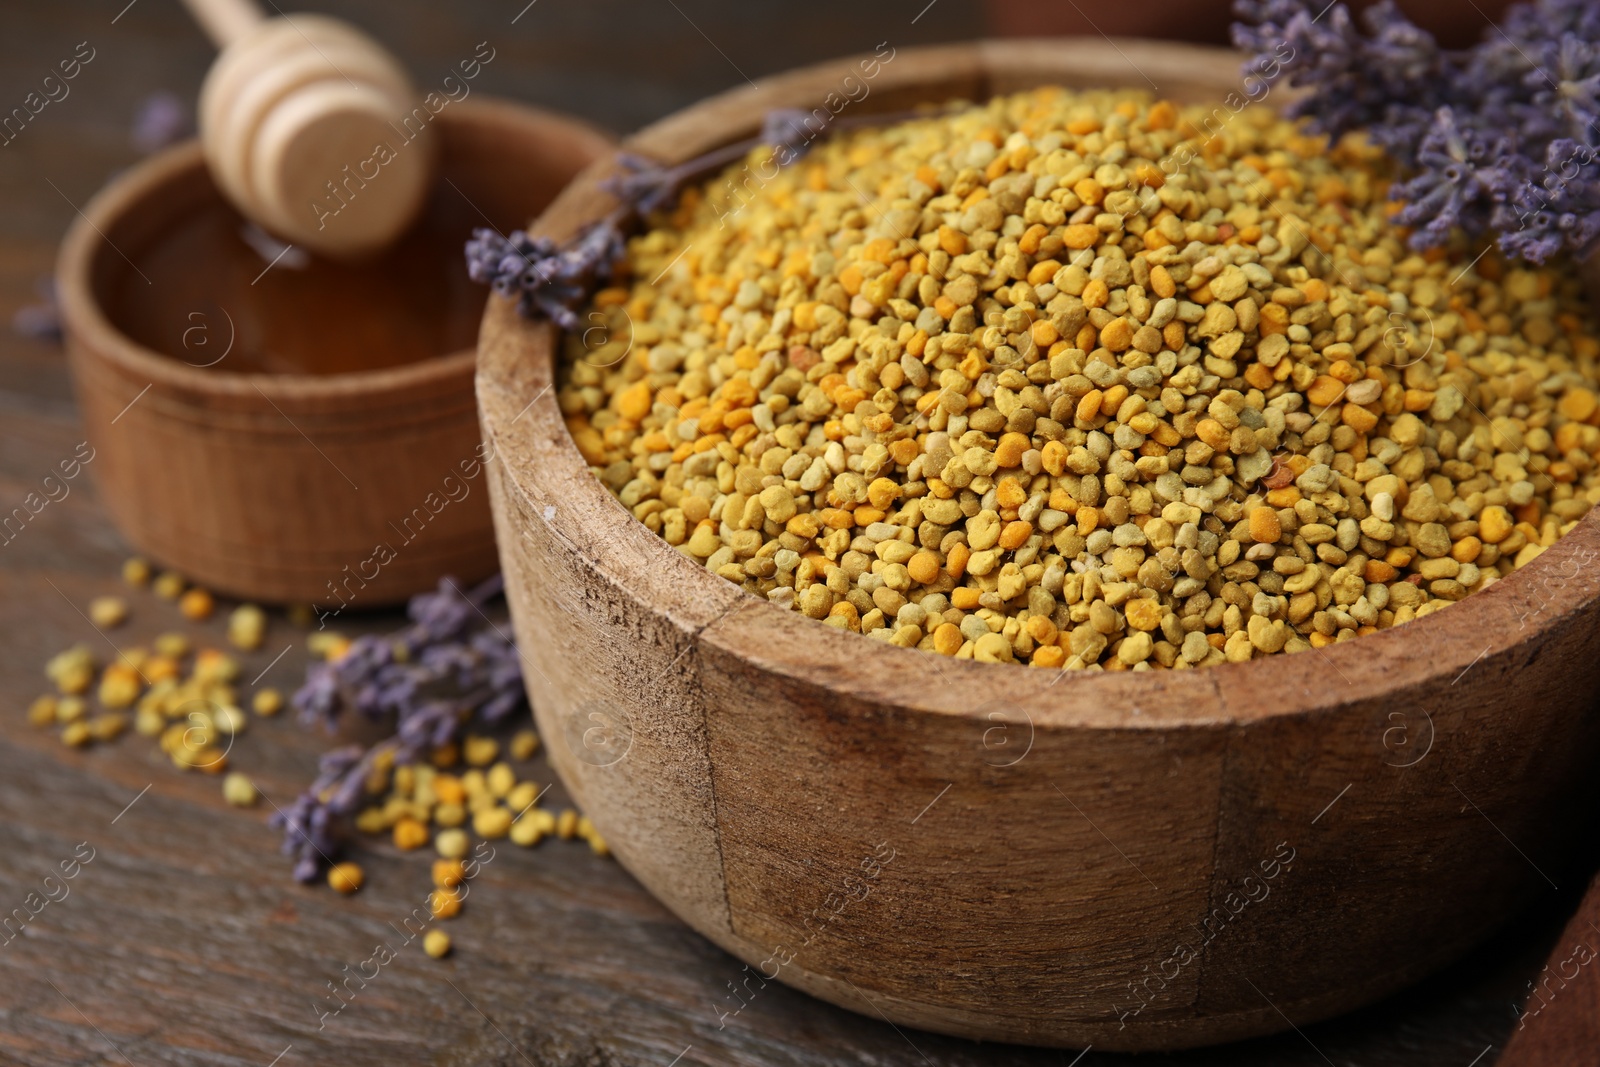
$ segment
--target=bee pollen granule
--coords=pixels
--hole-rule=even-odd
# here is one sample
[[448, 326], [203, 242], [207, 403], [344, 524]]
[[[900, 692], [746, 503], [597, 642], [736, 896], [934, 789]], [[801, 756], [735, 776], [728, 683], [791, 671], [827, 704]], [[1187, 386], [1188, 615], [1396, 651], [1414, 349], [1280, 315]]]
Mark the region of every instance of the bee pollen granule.
[[943, 655], [1054, 668], [1179, 669], [1327, 645], [1437, 612], [1531, 561], [1600, 500], [1597, 340], [1574, 273], [1516, 268], [1474, 249], [1414, 254], [1390, 218], [1385, 159], [1353, 139], [1332, 147], [1260, 107], [1240, 113], [1212, 136], [1199, 113], [1134, 94], [1040, 89], [888, 127], [840, 134], [776, 173], [757, 148], [748, 174], [690, 190], [628, 248], [632, 285], [600, 291], [593, 302], [610, 339], [593, 353], [571, 335], [558, 399], [575, 442], [602, 481], [648, 528], [717, 575], [827, 625]]

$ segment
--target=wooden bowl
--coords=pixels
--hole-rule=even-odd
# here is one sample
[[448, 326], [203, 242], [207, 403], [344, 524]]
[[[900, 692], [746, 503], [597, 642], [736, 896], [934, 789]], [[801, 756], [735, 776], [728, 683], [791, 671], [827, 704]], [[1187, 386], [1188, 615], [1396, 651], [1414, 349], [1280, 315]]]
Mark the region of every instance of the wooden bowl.
[[[684, 557], [633, 519], [589, 471], [564, 427], [551, 386], [556, 334], [494, 299], [482, 325], [478, 387], [500, 551], [530, 694], [557, 770], [629, 870], [685, 921], [749, 965], [728, 964], [728, 988], [706, 989], [708, 1027], [758, 1000], [771, 979], [892, 1023], [991, 1040], [1128, 1050], [1163, 1049], [1243, 1038], [1334, 1015], [1400, 988], [1463, 954], [1533, 894], [1546, 893], [1592, 795], [1600, 725], [1591, 705], [1600, 679], [1600, 520], [1592, 515], [1533, 564], [1447, 611], [1325, 650], [1191, 672], [1065, 674], [944, 659], [831, 629], [746, 594]], [[1219, 104], [1236, 82], [1235, 56], [1171, 45], [1082, 39], [902, 49], [873, 83], [866, 107], [988, 95], [1052, 81], [1077, 86], [1141, 84], [1146, 70], [1171, 97]], [[626, 146], [673, 162], [755, 131], [768, 107], [815, 105], [854, 67], [841, 60], [711, 99], [642, 132]], [[558, 237], [605, 211], [601, 162], [577, 179], [538, 223]]]
[[[244, 598], [368, 607], [401, 600], [450, 574], [469, 581], [494, 571], [493, 530], [478, 468], [472, 342], [484, 296], [461, 269], [439, 301], [437, 355], [393, 367], [337, 373], [240, 373], [201, 365], [220, 353], [243, 317], [207, 274], [222, 268], [202, 261], [189, 276], [146, 286], [137, 260], [175, 226], [204, 212], [229, 213], [216, 227], [232, 237], [241, 225], [210, 180], [198, 142], [189, 142], [135, 166], [95, 197], [66, 236], [57, 268], [69, 358], [101, 497], [132, 547], [206, 585]], [[516, 104], [472, 101], [453, 104], [438, 115], [443, 175], [415, 232], [440, 245], [436, 255], [455, 255], [474, 226], [519, 227], [545, 207], [576, 172], [612, 145], [608, 137], [575, 120]], [[393, 323], [357, 321], [338, 324], [361, 344], [328, 354], [336, 366], [361, 366], [369, 353], [357, 349], [395, 343]], [[133, 339], [113, 307], [126, 307], [123, 288], [134, 291], [140, 329], [198, 343], [187, 361]], [[290, 328], [308, 335], [329, 328], [329, 321], [291, 304]], [[283, 284], [286, 267], [280, 264], [263, 284]], [[335, 303], [338, 315], [357, 312]]]

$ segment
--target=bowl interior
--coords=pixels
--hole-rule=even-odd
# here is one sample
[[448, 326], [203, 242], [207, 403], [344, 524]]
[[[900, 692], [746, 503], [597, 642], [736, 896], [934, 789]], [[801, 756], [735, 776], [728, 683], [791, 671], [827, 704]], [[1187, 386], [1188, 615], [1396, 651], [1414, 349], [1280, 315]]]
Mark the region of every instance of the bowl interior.
[[[1529, 615], [1547, 624], [1578, 610], [1597, 594], [1593, 581], [1551, 582], [1545, 575], [1600, 545], [1600, 520], [1591, 513], [1542, 558], [1450, 610], [1308, 655], [1267, 658], [1150, 678], [1117, 672], [1071, 672], [1063, 682], [1056, 672], [1004, 670], [974, 661], [930, 660], [926, 653], [862, 640], [741, 594], [651, 533], [588, 471], [546, 386], [560, 374], [558, 340], [547, 324], [529, 324], [491, 307], [480, 342], [480, 380], [510, 397], [504, 419], [491, 403], [484, 424], [506, 461], [517, 491], [564, 504], [552, 525], [574, 518], [566, 534], [584, 544], [589, 564], [650, 604], [673, 605], [696, 625], [696, 640], [800, 684], [825, 675], [835, 689], [878, 702], [975, 719], [1001, 719], [1036, 726], [1133, 728], [1246, 722], [1327, 710], [1392, 693], [1428, 679], [1452, 679], [1473, 663], [1510, 651], [1531, 628]], [[1216, 107], [1217, 122], [1227, 122], [1239, 58], [1229, 51], [1125, 40], [1108, 49], [1082, 41], [1039, 40], [918, 48], [887, 65], [860, 109], [887, 112], [953, 99], [979, 100], [1051, 83], [1073, 87], [1142, 86], [1142, 70], [1162, 72], [1158, 96]], [[758, 88], [738, 88], [663, 120], [630, 138], [622, 148], [673, 164], [754, 133], [771, 107], [812, 107], [860, 69], [854, 57], [769, 78]], [[602, 157], [577, 179], [538, 221], [536, 231], [563, 240], [605, 214], [616, 202], [598, 183], [617, 163]], [[559, 448], [511, 423], [533, 423], [546, 418]]]
[[[109, 238], [92, 254], [89, 291], [114, 332], [175, 368], [322, 378], [396, 368], [472, 348], [486, 292], [467, 277], [461, 248], [475, 227], [491, 226], [503, 232], [522, 225], [546, 206], [571, 175], [574, 130], [560, 124], [532, 121], [538, 113], [504, 104], [458, 104], [440, 114], [441, 158], [438, 177], [418, 220], [396, 245], [364, 261], [339, 263], [275, 243], [250, 226], [214, 185], [195, 145], [183, 147], [158, 179], [144, 183], [100, 227]], [[380, 167], [369, 181], [351, 168], [316, 207], [326, 226], [338, 226], [338, 211], [385, 178]]]

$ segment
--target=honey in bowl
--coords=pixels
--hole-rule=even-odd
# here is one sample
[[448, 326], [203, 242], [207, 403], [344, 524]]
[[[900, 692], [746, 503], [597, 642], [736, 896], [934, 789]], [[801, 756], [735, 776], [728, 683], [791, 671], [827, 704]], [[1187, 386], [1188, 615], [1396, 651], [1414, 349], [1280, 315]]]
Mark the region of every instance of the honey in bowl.
[[63, 245], [58, 272], [69, 361], [105, 504], [133, 549], [230, 596], [272, 602], [324, 602], [332, 579], [355, 573], [419, 506], [427, 528], [395, 558], [362, 576], [361, 605], [401, 602], [449, 573], [466, 583], [492, 573], [497, 561], [485, 494], [477, 488], [434, 514], [427, 502], [446, 499], [481, 444], [473, 383], [473, 342], [485, 292], [467, 281], [462, 246], [477, 225], [514, 230], [542, 211], [578, 170], [609, 149], [609, 139], [574, 120], [505, 102], [476, 99], [453, 105], [436, 120], [441, 140], [438, 180], [418, 221], [397, 246], [365, 264], [306, 260], [298, 271], [261, 237], [246, 242], [243, 220], [224, 204], [196, 142], [174, 147], [131, 168], [91, 201]]
[[485, 299], [484, 290], [468, 280], [461, 249], [474, 227], [484, 225], [483, 216], [449, 183], [436, 188], [421, 218], [396, 245], [358, 263], [330, 260], [295, 247], [287, 251], [258, 232], [249, 240], [246, 220], [218, 195], [183, 216], [139, 250], [128, 249], [135, 270], [124, 271], [106, 288], [107, 311], [123, 332], [140, 345], [195, 366], [236, 373], [333, 374], [386, 369], [469, 348], [473, 344]]

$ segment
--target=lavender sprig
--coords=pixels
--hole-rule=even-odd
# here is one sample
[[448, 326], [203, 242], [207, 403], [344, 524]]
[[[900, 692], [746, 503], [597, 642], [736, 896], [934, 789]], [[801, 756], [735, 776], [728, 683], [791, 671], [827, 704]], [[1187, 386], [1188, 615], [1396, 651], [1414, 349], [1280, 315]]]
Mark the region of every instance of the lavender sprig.
[[518, 297], [518, 309], [526, 318], [544, 317], [566, 331], [579, 328], [579, 312], [602, 280], [609, 277], [626, 253], [626, 227], [666, 206], [686, 180], [735, 160], [761, 142], [756, 138], [720, 148], [670, 168], [632, 152], [619, 154], [619, 172], [602, 181], [602, 186], [620, 200], [618, 207], [562, 247], [549, 238], [517, 230], [507, 236], [486, 227], [475, 230], [465, 249], [469, 277], [507, 298]]
[[502, 580], [498, 575], [465, 593], [450, 579], [443, 579], [436, 591], [415, 596], [407, 606], [411, 624], [394, 636], [363, 635], [337, 661], [312, 665], [293, 701], [303, 722], [332, 730], [344, 711], [355, 711], [374, 721], [392, 721], [395, 735], [365, 750], [355, 744], [325, 753], [313, 785], [270, 822], [285, 833], [283, 851], [295, 858], [294, 876], [301, 881], [313, 881], [338, 848], [332, 831], [336, 820], [353, 815], [365, 800], [367, 780], [385, 753], [397, 764], [413, 762], [459, 737], [469, 723], [494, 725], [524, 703], [520, 663], [515, 645], [483, 615], [482, 607], [502, 590]]
[[194, 134], [195, 124], [193, 110], [182, 96], [167, 90], [158, 90], [145, 97], [137, 106], [130, 133], [132, 144], [141, 154], [148, 155]]
[[1251, 74], [1269, 62], [1285, 62], [1292, 85], [1310, 90], [1287, 109], [1290, 116], [1308, 118], [1310, 129], [1336, 139], [1352, 130], [1365, 129], [1404, 164], [1413, 162], [1410, 156], [1437, 109], [1457, 102], [1455, 56], [1438, 48], [1432, 37], [1408, 20], [1390, 0], [1383, 0], [1362, 14], [1363, 35], [1345, 4], [1328, 5], [1314, 0], [1235, 0], [1234, 9], [1240, 20], [1232, 28], [1233, 43], [1253, 55], [1244, 70]]
[[[1582, 105], [1583, 82], [1593, 75], [1593, 43], [1600, 38], [1600, 7], [1591, 0], [1545, 0], [1513, 6], [1507, 11], [1498, 33], [1491, 33], [1470, 54], [1468, 74], [1487, 102], [1505, 118], [1520, 123], [1525, 136], [1540, 142], [1563, 136], [1583, 139], [1583, 130], [1593, 131], [1597, 116], [1591, 87], [1589, 107]], [[1575, 108], [1565, 105], [1568, 94], [1581, 98]]]
[[601, 180], [601, 186], [622, 201], [622, 209], [628, 218], [643, 219], [666, 207], [685, 183], [739, 159], [761, 144], [768, 143], [765, 129], [762, 135], [718, 148], [671, 167], [636, 153], [624, 152], [618, 155], [619, 172]]
[[821, 108], [810, 112], [797, 109], [777, 109], [767, 114], [760, 135], [724, 146], [670, 167], [636, 153], [619, 153], [619, 170], [601, 181], [602, 187], [619, 199], [619, 206], [564, 246], [518, 229], [507, 236], [491, 229], [477, 228], [465, 248], [469, 277], [507, 298], [518, 298], [518, 310], [528, 318], [544, 317], [567, 331], [579, 329], [581, 309], [601, 282], [611, 276], [626, 252], [626, 229], [668, 206], [685, 183], [738, 160], [763, 143], [773, 148], [773, 160], [781, 167], [795, 162], [823, 132], [844, 126], [897, 120], [898, 115], [868, 115], [845, 118]]
[[1489, 231], [1496, 212], [1498, 194], [1519, 176], [1506, 172], [1515, 157], [1509, 136], [1460, 125], [1453, 109], [1441, 107], [1416, 151], [1416, 176], [1395, 185], [1390, 195], [1404, 204], [1394, 217], [1399, 224], [1416, 228], [1413, 243], [1424, 247], [1445, 245], [1458, 229], [1474, 235]]
[[364, 784], [365, 777], [349, 773], [361, 763], [365, 754], [359, 745], [349, 745], [327, 752], [319, 762], [319, 774], [309, 789], [295, 798], [287, 809], [279, 809], [269, 819], [269, 825], [285, 830], [283, 852], [294, 858], [293, 877], [302, 882], [315, 881], [325, 862], [331, 862], [338, 847], [331, 832], [331, 822], [336, 815], [345, 813], [335, 804], [349, 790], [336, 788], [354, 782]]
[[1417, 248], [1439, 247], [1462, 235], [1471, 240], [1497, 230], [1502, 251], [1539, 263], [1562, 251], [1584, 259], [1600, 244], [1600, 175], [1595, 166], [1600, 117], [1600, 5], [1594, 0], [1544, 0], [1512, 6], [1501, 25], [1472, 50], [1446, 51], [1387, 0], [1365, 11], [1360, 33], [1343, 3], [1318, 11], [1324, 0], [1236, 0], [1235, 44], [1255, 54], [1245, 69], [1250, 73], [1291, 47], [1292, 84], [1312, 90], [1291, 105], [1290, 115], [1306, 118], [1312, 130], [1334, 137], [1362, 128], [1409, 174], [1390, 189], [1404, 204], [1396, 219], [1414, 230], [1409, 240]]
[[1542, 263], [1563, 249], [1591, 251], [1600, 245], [1600, 153], [1591, 145], [1584, 145], [1570, 139], [1557, 139], [1548, 146], [1544, 167], [1536, 168], [1529, 164], [1526, 180], [1518, 184], [1507, 205], [1500, 209], [1501, 246], [1509, 253]]
[[519, 229], [507, 237], [487, 227], [476, 229], [465, 250], [469, 277], [505, 297], [519, 297], [519, 310], [525, 317], [545, 316], [566, 331], [579, 327], [578, 311], [600, 279], [610, 274], [626, 250], [621, 217], [615, 212], [580, 235], [572, 244], [561, 248], [546, 236], [533, 237]]
[[41, 277], [35, 282], [38, 302], [20, 307], [14, 312], [11, 325], [14, 332], [21, 336], [42, 341], [59, 342], [63, 337], [60, 307], [53, 278]]

